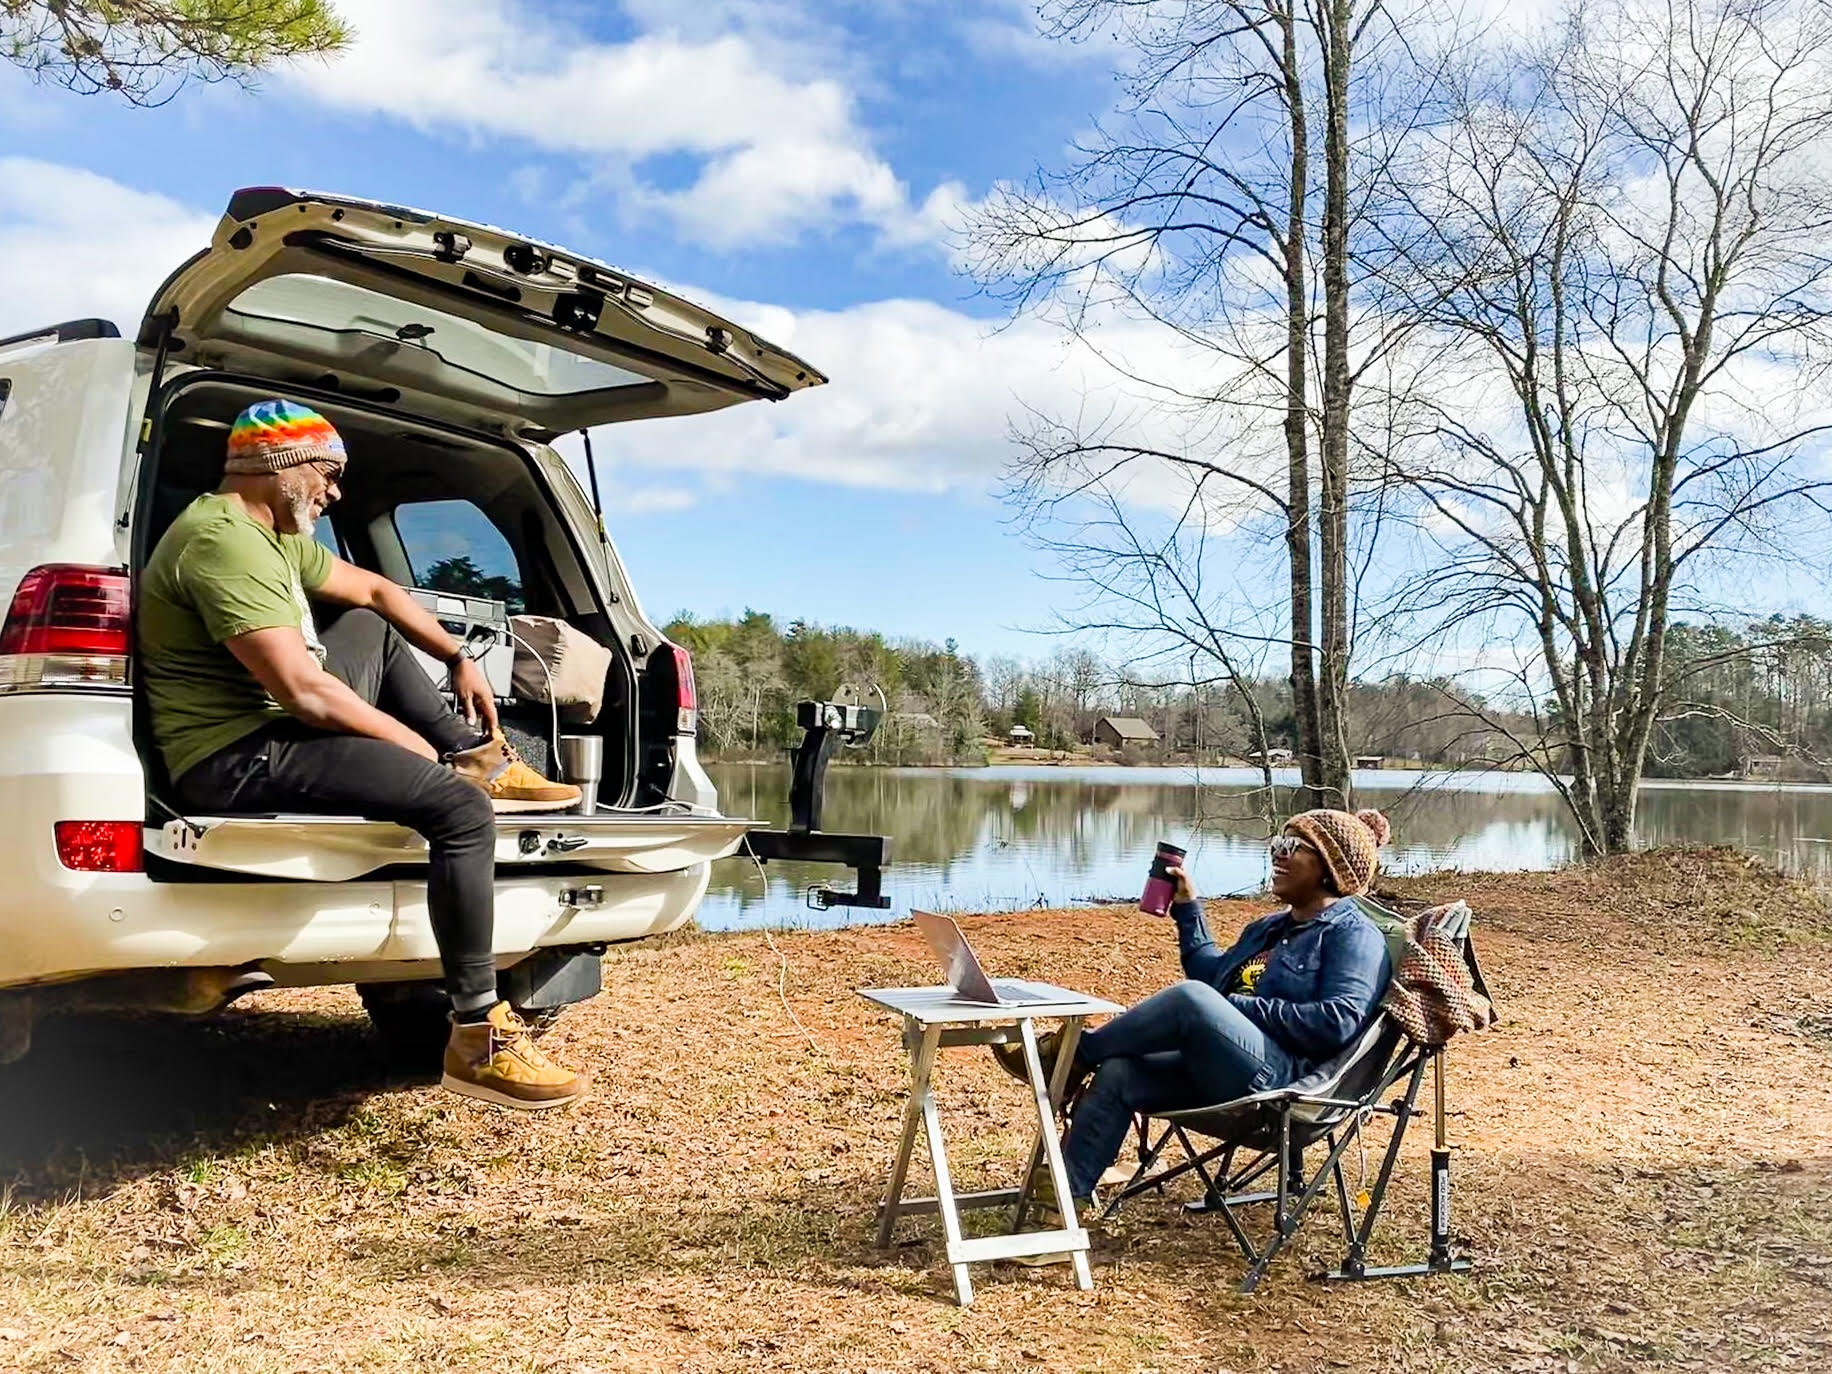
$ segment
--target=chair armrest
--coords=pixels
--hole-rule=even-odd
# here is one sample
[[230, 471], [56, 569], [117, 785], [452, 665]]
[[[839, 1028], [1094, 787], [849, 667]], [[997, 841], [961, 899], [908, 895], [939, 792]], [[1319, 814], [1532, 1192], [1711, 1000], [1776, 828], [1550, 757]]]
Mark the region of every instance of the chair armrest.
[[1169, 1121], [1258, 1106], [1272, 1105], [1292, 1099], [1294, 1095], [1287, 1089], [1275, 1089], [1205, 1106], [1179, 1109], [1149, 1114], [1157, 1119]]
[[1363, 1101], [1325, 1096], [1301, 1095], [1294, 1095], [1291, 1100], [1296, 1103], [1308, 1106], [1327, 1106], [1348, 1109], [1358, 1109], [1366, 1105]]
[[1327, 1095], [1299, 1093], [1287, 1088], [1275, 1089], [1205, 1106], [1142, 1114], [1152, 1119], [1171, 1122], [1258, 1107], [1297, 1105], [1335, 1108], [1347, 1111], [1360, 1109], [1370, 1104], [1364, 1101]]

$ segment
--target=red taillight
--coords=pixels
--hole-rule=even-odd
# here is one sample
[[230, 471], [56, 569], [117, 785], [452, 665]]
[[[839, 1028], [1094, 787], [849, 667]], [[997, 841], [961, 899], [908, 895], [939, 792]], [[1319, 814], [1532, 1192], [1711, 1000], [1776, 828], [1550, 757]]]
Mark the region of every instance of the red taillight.
[[64, 867], [77, 871], [126, 873], [144, 871], [144, 859], [142, 823], [135, 821], [59, 821], [54, 826], [58, 858]]
[[78, 655], [126, 657], [129, 653], [130, 613], [129, 579], [125, 573], [77, 565], [44, 565], [28, 572], [17, 589], [0, 635], [0, 656]]
[[671, 645], [675, 664], [677, 691], [677, 717], [676, 734], [691, 735], [697, 732], [697, 694], [691, 657], [687, 650], [678, 645]]

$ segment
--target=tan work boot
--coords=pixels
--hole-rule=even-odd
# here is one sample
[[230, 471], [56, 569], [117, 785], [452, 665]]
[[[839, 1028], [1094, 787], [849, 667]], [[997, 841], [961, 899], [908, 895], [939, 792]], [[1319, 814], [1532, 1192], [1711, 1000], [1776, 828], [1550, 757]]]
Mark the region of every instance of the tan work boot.
[[[1055, 1201], [1046, 1161], [1040, 1160], [1031, 1175], [1029, 1192], [1032, 1225], [1027, 1229], [1046, 1232], [1064, 1229], [1067, 1224]], [[1008, 1258], [1008, 1263], [1027, 1268], [1040, 1268], [1071, 1262], [1070, 1252], [1048, 1252], [1041, 1254], [1014, 1256]], [[1089, 1201], [1077, 1206], [1076, 1211], [1092, 1213], [1094, 1205]], [[1079, 1219], [1085, 1230], [1091, 1225], [1091, 1215]]]
[[518, 813], [563, 810], [578, 803], [583, 795], [577, 786], [547, 780], [526, 764], [498, 729], [492, 740], [501, 747], [508, 760], [507, 767], [485, 786], [498, 813]]
[[[1001, 1068], [1020, 1082], [1030, 1087], [1030, 1079], [1021, 1043], [1002, 1043], [990, 1047]], [[1064, 1106], [1074, 1103], [1095, 1072], [1095, 1067], [1082, 1058], [1078, 1047], [1062, 1092]], [[1061, 1032], [1051, 1029], [1038, 1037], [1039, 1057], [1046, 1082], [1052, 1077], [1061, 1046]]]
[[454, 1022], [444, 1057], [442, 1086], [454, 1092], [511, 1109], [536, 1110], [564, 1106], [583, 1097], [588, 1089], [585, 1079], [550, 1060], [531, 1040], [526, 1025], [505, 1001], [495, 1004], [485, 1021], [472, 1024]]
[[445, 755], [444, 760], [458, 776], [486, 790], [509, 770], [512, 757], [503, 738], [498, 733], [471, 747]]

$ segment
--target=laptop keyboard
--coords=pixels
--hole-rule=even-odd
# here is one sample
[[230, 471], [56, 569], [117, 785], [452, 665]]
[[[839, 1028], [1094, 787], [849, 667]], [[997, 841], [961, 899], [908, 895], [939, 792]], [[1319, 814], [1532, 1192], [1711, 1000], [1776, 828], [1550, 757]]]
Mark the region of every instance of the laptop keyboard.
[[1003, 1004], [1036, 1004], [1049, 1003], [1062, 1000], [1058, 997], [1033, 991], [1024, 984], [1013, 980], [993, 980], [993, 987]]

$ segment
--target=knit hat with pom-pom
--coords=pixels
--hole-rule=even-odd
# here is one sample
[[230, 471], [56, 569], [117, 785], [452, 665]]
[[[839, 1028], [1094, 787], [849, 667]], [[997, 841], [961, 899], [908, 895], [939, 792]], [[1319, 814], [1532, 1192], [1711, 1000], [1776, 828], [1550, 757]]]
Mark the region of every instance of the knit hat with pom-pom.
[[1378, 867], [1377, 851], [1391, 836], [1391, 824], [1379, 810], [1365, 810], [1352, 814], [1342, 810], [1318, 809], [1301, 813], [1286, 822], [1283, 833], [1303, 839], [1319, 852], [1338, 893], [1343, 896], [1354, 896], [1366, 892], [1372, 884]]

